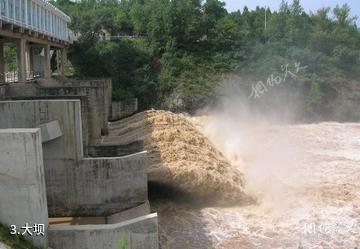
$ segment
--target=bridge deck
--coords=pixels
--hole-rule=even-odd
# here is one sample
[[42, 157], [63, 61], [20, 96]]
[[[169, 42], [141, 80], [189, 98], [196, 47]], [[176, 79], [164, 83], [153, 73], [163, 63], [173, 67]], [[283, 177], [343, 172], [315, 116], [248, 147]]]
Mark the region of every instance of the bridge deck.
[[21, 32], [25, 32], [38, 34], [41, 36], [45, 36], [54, 41], [70, 43], [72, 42], [72, 32], [67, 28], [67, 23], [70, 22], [70, 18], [57, 8], [46, 1], [42, 0], [0, 0], [0, 20], [8, 29], [13, 30], [13, 28], [17, 28]]
[[[47, 78], [51, 78], [51, 56], [55, 50], [61, 51], [61, 74], [64, 74], [64, 66], [66, 62], [66, 48], [74, 39], [73, 33], [69, 30], [67, 25], [70, 20], [68, 16], [54, 6], [44, 0], [0, 0], [0, 85], [5, 83], [16, 82], [23, 83], [30, 79], [38, 77]], [[17, 68], [16, 73], [9, 74], [5, 72], [4, 44], [8, 42], [16, 44]], [[40, 54], [38, 48], [42, 49]]]

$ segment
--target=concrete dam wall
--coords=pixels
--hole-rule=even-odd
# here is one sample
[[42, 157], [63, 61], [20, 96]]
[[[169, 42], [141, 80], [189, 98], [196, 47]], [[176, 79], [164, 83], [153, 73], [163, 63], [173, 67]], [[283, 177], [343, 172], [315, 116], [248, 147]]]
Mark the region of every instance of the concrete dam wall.
[[0, 162], [0, 213], [0, 222], [7, 225], [15, 224], [19, 227], [24, 226], [24, 222], [40, 223], [45, 225], [45, 236], [41, 239], [31, 238], [36, 245], [45, 247], [50, 246], [54, 249], [118, 249], [120, 243], [126, 242], [128, 248], [155, 249], [159, 246], [157, 214], [151, 214], [148, 202], [148, 156], [141, 143], [135, 142], [130, 146], [120, 143], [104, 146], [98, 143], [108, 133], [108, 120], [111, 113], [111, 80], [66, 80], [62, 82], [55, 80], [34, 83], [4, 85], [0, 86]]
[[[0, 203], [0, 221], [5, 224], [9, 225], [14, 225], [18, 228], [24, 226], [26, 221], [30, 224], [45, 224], [47, 229], [48, 217], [46, 193], [42, 155], [41, 140], [40, 129], [0, 129], [0, 194], [1, 198]], [[34, 244], [38, 246], [46, 246], [48, 238], [40, 236], [33, 237], [29, 236], [27, 238], [33, 240]]]
[[0, 128], [15, 128], [38, 127], [42, 124], [55, 120], [59, 121], [62, 136], [54, 140], [43, 143], [45, 175], [49, 213], [50, 216], [95, 216], [115, 213], [139, 205], [147, 200], [147, 160], [145, 152], [123, 157], [107, 158], [84, 158], [82, 148], [81, 113], [79, 100], [36, 100], [34, 101], [16, 101], [0, 102], [0, 111], [2, 115], [0, 122]]

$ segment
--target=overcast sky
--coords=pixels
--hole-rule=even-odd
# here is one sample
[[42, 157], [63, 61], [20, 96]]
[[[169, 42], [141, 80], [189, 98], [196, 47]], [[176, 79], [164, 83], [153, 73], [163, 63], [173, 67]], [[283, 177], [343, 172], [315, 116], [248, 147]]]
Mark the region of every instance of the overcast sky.
[[[341, 5], [347, 3], [351, 7], [352, 15], [360, 17], [360, 0], [300, 0], [301, 4], [306, 12], [312, 11], [314, 12], [318, 9], [324, 7], [334, 7], [338, 4]], [[266, 1], [262, 0], [223, 0], [226, 4], [227, 9], [230, 11], [235, 11], [239, 9], [242, 10], [245, 5], [250, 9], [254, 9], [257, 6], [267, 6], [274, 10], [278, 10], [281, 2], [281, 0], [270, 0]], [[359, 17], [357, 21], [358, 27], [360, 23]], [[292, 0], [289, 0], [288, 3], [292, 3]]]

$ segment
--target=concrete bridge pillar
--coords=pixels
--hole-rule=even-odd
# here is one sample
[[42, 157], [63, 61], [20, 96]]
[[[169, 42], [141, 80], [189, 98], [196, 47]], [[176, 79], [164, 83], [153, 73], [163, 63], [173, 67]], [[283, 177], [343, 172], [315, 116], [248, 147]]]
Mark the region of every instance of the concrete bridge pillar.
[[67, 53], [66, 48], [62, 48], [61, 51], [61, 66], [60, 64], [61, 70], [61, 76], [65, 76], [65, 67], [67, 59]]
[[33, 69], [33, 61], [32, 48], [30, 44], [28, 42], [26, 45], [26, 70], [29, 74], [30, 77], [32, 77]]
[[5, 68], [4, 51], [4, 43], [2, 42], [0, 42], [0, 83], [5, 83]]
[[44, 54], [45, 58], [44, 69], [44, 78], [47, 79], [51, 78], [51, 61], [50, 48], [50, 44], [46, 44], [48, 45], [45, 45]]
[[21, 83], [25, 83], [26, 81], [26, 58], [25, 54], [26, 46], [26, 39], [22, 38], [20, 38], [17, 42], [17, 55], [18, 73], [18, 82]]

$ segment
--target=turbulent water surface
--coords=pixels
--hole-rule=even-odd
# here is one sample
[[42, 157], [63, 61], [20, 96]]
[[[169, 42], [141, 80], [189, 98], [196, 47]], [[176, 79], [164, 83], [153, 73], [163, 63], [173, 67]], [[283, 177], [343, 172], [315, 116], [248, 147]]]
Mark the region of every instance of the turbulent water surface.
[[263, 126], [254, 128], [249, 132], [233, 134], [226, 134], [226, 127], [214, 129], [207, 124], [202, 130], [219, 148], [246, 176], [248, 192], [253, 194], [258, 199], [257, 203], [227, 207], [196, 207], [188, 203], [175, 203], [171, 200], [155, 203], [159, 218], [162, 248], [224, 248], [248, 249], [257, 248], [344, 248], [348, 249], [360, 247], [360, 124], [321, 123], [317, 124], [282, 126]]

